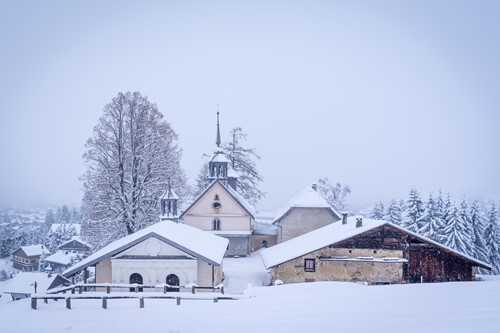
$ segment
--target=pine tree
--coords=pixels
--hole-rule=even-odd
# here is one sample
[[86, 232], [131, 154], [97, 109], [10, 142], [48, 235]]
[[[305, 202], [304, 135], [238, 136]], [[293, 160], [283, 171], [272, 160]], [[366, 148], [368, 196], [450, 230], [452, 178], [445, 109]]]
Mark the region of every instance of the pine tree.
[[483, 214], [480, 209], [477, 201], [474, 201], [471, 206], [469, 213], [472, 229], [471, 241], [473, 246], [473, 257], [485, 262], [489, 261], [488, 260], [488, 253], [484, 239], [484, 235], [486, 227], [484, 218]]
[[465, 227], [465, 223], [462, 218], [458, 209], [455, 204], [451, 204], [450, 208], [447, 215], [447, 223], [444, 230], [445, 237], [444, 241], [444, 245], [456, 250], [464, 254], [468, 254], [469, 248], [467, 243]]
[[382, 220], [385, 219], [385, 214], [386, 216], [384, 204], [381, 202], [378, 203], [376, 203], [373, 208], [369, 215], [370, 218], [378, 220]]
[[403, 220], [403, 215], [404, 207], [401, 206], [402, 202], [399, 202], [394, 199], [392, 199], [387, 209], [386, 218], [389, 222], [394, 224], [397, 225], [401, 225]]
[[225, 156], [229, 159], [231, 168], [235, 171], [238, 176], [237, 189], [238, 193], [242, 195], [247, 201], [254, 205], [265, 195], [259, 188], [260, 184], [263, 180], [257, 168], [256, 160], [260, 160], [260, 156], [256, 152], [255, 148], [244, 147], [242, 143], [247, 140], [247, 135], [240, 126], [230, 130], [230, 140], [224, 143], [221, 147]]
[[500, 248], [499, 244], [500, 240], [500, 234], [498, 222], [498, 212], [496, 207], [493, 202], [490, 209], [487, 214], [487, 221], [486, 228], [484, 234], [485, 243], [486, 243], [488, 263], [492, 266], [492, 274], [500, 274]]
[[422, 201], [418, 192], [415, 188], [412, 188], [409, 193], [409, 197], [407, 203], [407, 207], [405, 216], [405, 220], [403, 222], [403, 227], [408, 230], [413, 232], [417, 232], [422, 226], [421, 217], [424, 210]]
[[460, 204], [460, 208], [459, 213], [464, 223], [462, 240], [463, 239], [466, 245], [466, 250], [465, 254], [467, 254], [470, 256], [474, 256], [474, 248], [472, 240], [473, 236], [473, 232], [471, 218], [468, 206], [464, 198]]
[[424, 206], [424, 212], [419, 220], [422, 224], [422, 226], [417, 232], [422, 235], [426, 237], [430, 238], [436, 241], [441, 242], [441, 233], [444, 227], [444, 224], [440, 217], [437, 204], [430, 192], [429, 197]]

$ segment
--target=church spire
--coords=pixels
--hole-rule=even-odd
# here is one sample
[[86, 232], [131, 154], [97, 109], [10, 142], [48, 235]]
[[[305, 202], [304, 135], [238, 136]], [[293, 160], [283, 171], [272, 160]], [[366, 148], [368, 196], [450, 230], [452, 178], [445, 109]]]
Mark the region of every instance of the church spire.
[[219, 117], [219, 104], [217, 104], [217, 127], [216, 144], [219, 149], [220, 147], [221, 141], [220, 134]]

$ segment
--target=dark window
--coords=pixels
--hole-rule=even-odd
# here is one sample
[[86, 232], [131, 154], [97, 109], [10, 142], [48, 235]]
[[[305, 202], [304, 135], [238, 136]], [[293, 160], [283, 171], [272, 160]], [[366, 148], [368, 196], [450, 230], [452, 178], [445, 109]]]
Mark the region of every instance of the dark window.
[[267, 248], [268, 247], [268, 243], [267, 240], [262, 240], [261, 245], [262, 248]]
[[213, 230], [220, 230], [221, 224], [220, 219], [218, 218], [214, 218], [213, 223]]
[[213, 202], [212, 207], [216, 209], [222, 208], [221, 207], [221, 203], [218, 201], [214, 201], [216, 202]]
[[315, 259], [305, 259], [304, 268], [305, 271], [308, 272], [315, 272]]
[[[137, 284], [142, 285], [143, 283], [143, 277], [138, 273], [134, 273], [130, 276], [129, 283], [132, 284]], [[130, 290], [131, 292], [135, 291], [135, 288], [130, 288]], [[143, 292], [143, 288], [139, 288], [139, 291]]]
[[180, 282], [178, 276], [174, 274], [169, 274], [166, 278], [166, 283], [170, 286], [172, 286], [173, 287], [168, 287], [167, 286], [167, 291], [170, 292], [179, 292], [179, 288], [176, 288], [173, 286], [178, 286], [180, 285]]

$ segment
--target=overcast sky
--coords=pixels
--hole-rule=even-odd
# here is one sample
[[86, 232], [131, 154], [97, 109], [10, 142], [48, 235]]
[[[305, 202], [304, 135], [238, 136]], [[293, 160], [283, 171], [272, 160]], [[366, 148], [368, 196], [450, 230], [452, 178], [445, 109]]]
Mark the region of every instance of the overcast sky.
[[231, 127], [241, 126], [248, 135], [247, 145], [256, 147], [262, 157], [259, 168], [264, 178], [263, 189], [268, 195], [260, 204], [265, 208], [282, 205], [305, 186], [323, 176], [351, 186], [352, 192], [348, 201], [355, 204], [406, 197], [411, 186], [415, 186], [423, 193], [440, 189], [458, 197], [500, 198], [500, 192], [500, 19], [499, 1], [182, 1], [0, 1], [0, 200], [39, 200], [57, 203], [79, 203], [82, 195], [79, 177], [86, 170], [82, 157], [86, 140], [90, 137], [104, 106], [121, 91], [139, 91], [156, 104], [178, 134], [183, 151], [182, 165], [191, 181], [196, 177], [202, 162], [201, 155], [214, 151], [216, 111], [220, 103], [222, 135], [226, 138]]

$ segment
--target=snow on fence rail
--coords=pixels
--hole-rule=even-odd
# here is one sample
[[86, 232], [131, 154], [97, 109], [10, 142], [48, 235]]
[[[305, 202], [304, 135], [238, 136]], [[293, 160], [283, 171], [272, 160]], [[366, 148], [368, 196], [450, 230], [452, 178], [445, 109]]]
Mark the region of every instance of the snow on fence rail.
[[[107, 309], [109, 299], [139, 299], [139, 307], [144, 309], [144, 299], [175, 299], [177, 305], [181, 305], [181, 300], [212, 300], [215, 304], [220, 300], [233, 300], [237, 298], [229, 296], [212, 296], [214, 294], [201, 294], [194, 296], [197, 290], [210, 290], [214, 292], [219, 292], [224, 295], [224, 287], [221, 285], [214, 287], [204, 287], [195, 285], [181, 286], [172, 286], [167, 284], [155, 285], [123, 284], [112, 284], [108, 283], [98, 284], [81, 284], [48, 290], [45, 294], [34, 294], [31, 298], [31, 309], [37, 309], [37, 300], [43, 300], [47, 304], [49, 299], [56, 300], [66, 300], [66, 309], [71, 309], [71, 299], [102, 299], [102, 308]], [[145, 293], [138, 293], [146, 288], [163, 288], [163, 294], [157, 292]], [[90, 288], [94, 289], [99, 288], [106, 288], [106, 293], [95, 291], [91, 293], [81, 294]], [[118, 292], [114, 291], [110, 288], [133, 288], [133, 292]], [[183, 293], [179, 296], [173, 296], [182, 289], [191, 290], [191, 294], [187, 293]], [[70, 296], [60, 295], [68, 292], [72, 292]], [[76, 290], [78, 290], [78, 294], [75, 294]]]
[[79, 295], [84, 291], [89, 291], [89, 289], [102, 288], [106, 288], [106, 293], [111, 293], [111, 288], [132, 289], [137, 293], [138, 292], [143, 291], [143, 289], [163, 289], [163, 293], [172, 292], [172, 291], [177, 292], [183, 290], [190, 290], [194, 295], [197, 290], [210, 290], [214, 292], [220, 292], [224, 295], [224, 285], [221, 284], [217, 286], [213, 287], [200, 286], [193, 284], [188, 285], [184, 286], [180, 286], [165, 284], [150, 285], [140, 284], [122, 284], [100, 283], [92, 283], [88, 284], [78, 284], [65, 287], [51, 289], [47, 291], [47, 294], [52, 294], [65, 293], [70, 290], [73, 295], [78, 290]]

